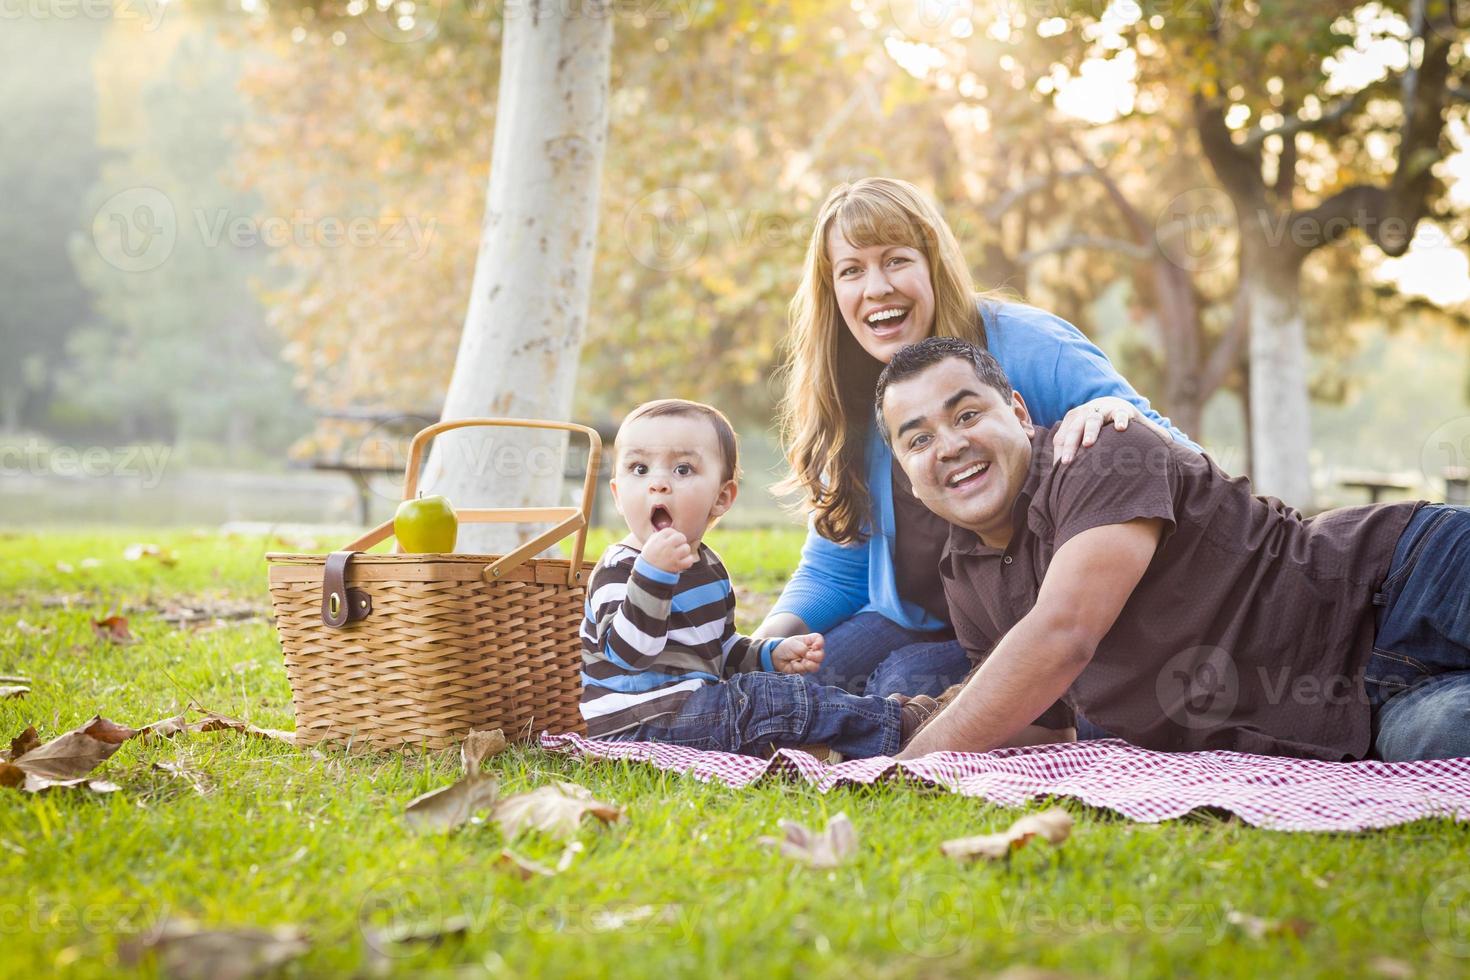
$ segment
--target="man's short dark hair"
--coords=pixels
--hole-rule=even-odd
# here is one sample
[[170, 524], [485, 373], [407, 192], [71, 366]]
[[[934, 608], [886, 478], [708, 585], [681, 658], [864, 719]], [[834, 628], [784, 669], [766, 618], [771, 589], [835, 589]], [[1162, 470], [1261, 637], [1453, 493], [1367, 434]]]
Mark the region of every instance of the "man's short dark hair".
[[1008, 403], [1011, 399], [1013, 388], [996, 358], [983, 348], [959, 338], [934, 336], [900, 349], [883, 369], [877, 381], [875, 391], [875, 406], [878, 428], [886, 444], [892, 445], [883, 414], [883, 403], [886, 389], [892, 384], [906, 380], [945, 360], [958, 359], [970, 364], [978, 380], [998, 391]]

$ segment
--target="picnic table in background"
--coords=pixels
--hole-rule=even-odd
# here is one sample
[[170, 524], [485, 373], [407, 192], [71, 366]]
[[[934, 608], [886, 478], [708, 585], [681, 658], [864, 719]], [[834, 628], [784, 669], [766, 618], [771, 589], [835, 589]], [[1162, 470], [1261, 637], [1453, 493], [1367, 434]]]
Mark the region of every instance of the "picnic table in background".
[[1443, 472], [1446, 486], [1445, 497], [1446, 503], [1463, 506], [1470, 505], [1470, 468], [1462, 467], [1448, 467]]
[[1386, 492], [1398, 495], [1405, 494], [1413, 490], [1413, 486], [1396, 475], [1366, 472], [1356, 472], [1344, 476], [1338, 481], [1344, 488], [1366, 490], [1371, 504], [1378, 504]]
[[[352, 480], [358, 495], [358, 523], [363, 526], [371, 525], [372, 476], [389, 475], [401, 478], [407, 461], [407, 448], [414, 434], [439, 420], [438, 410], [424, 410], [397, 412], [352, 408], [319, 411], [314, 430], [292, 446], [288, 452], [293, 465], [318, 471], [343, 473]], [[581, 485], [588, 460], [585, 447], [578, 447], [574, 441], [567, 457], [563, 478]], [[601, 523], [601, 485], [611, 468], [611, 455], [608, 451], [603, 458], [603, 479], [598, 479], [592, 510], [593, 527]], [[618, 431], [615, 423], [594, 424], [606, 447], [611, 447]]]

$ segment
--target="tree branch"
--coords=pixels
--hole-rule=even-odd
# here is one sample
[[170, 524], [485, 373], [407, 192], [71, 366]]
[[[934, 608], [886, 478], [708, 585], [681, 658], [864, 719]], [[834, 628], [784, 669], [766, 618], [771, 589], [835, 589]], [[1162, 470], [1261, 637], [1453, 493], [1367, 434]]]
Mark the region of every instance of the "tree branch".
[[1044, 256], [1076, 249], [1093, 249], [1117, 252], [1138, 260], [1147, 260], [1153, 258], [1153, 251], [1150, 247], [1131, 241], [1103, 236], [1081, 234], [1069, 236], [1037, 249], [1028, 250], [1017, 257], [1017, 263], [1022, 266], [1027, 265]]
[[1255, 127], [1248, 132], [1240, 147], [1252, 153], [1259, 153], [1266, 138], [1273, 136], [1281, 136], [1285, 142], [1299, 133], [1320, 130], [1335, 124], [1353, 111], [1366, 92], [1366, 88], [1346, 96], [1316, 118], [1308, 119], [1297, 116], [1288, 117], [1282, 124], [1271, 128]]
[[1240, 209], [1268, 210], [1264, 181], [1261, 175], [1260, 149], [1236, 145], [1225, 122], [1223, 110], [1219, 104], [1206, 101], [1202, 96], [1196, 95], [1194, 110], [1196, 129], [1205, 155], [1225, 191]]
[[1092, 175], [1095, 169], [1089, 164], [1075, 169], [1035, 176], [1008, 191], [997, 201], [986, 209], [986, 217], [992, 222], [997, 221], [1027, 197], [1063, 180], [1075, 179]]

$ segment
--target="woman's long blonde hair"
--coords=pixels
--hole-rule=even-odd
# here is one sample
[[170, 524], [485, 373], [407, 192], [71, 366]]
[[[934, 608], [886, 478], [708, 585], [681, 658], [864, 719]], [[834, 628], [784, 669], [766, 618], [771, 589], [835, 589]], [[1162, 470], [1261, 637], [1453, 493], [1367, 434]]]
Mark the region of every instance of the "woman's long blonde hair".
[[863, 350], [846, 326], [835, 297], [827, 237], [832, 226], [855, 248], [897, 244], [918, 249], [928, 259], [935, 309], [932, 335], [958, 337], [984, 347], [985, 336], [973, 281], [954, 234], [933, 203], [912, 183], [888, 178], [867, 178], [833, 188], [820, 208], [806, 254], [802, 281], [789, 306], [789, 331], [783, 368], [786, 385], [779, 412], [782, 442], [792, 473], [774, 488], [780, 494], [802, 494], [798, 508], [811, 513], [819, 534], [842, 545], [865, 541], [869, 532], [871, 501], [865, 473], [866, 434], [873, 423], [873, 389], [882, 365]]

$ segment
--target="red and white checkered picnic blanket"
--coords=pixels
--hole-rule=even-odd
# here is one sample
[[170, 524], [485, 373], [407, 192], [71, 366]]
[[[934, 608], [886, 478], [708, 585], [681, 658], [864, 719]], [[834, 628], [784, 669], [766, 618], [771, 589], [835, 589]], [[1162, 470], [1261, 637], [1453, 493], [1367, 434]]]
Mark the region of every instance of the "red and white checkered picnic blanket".
[[1335, 763], [1229, 752], [1162, 753], [1146, 750], [1115, 739], [1066, 743], [981, 753], [934, 753], [919, 760], [899, 762], [883, 757], [828, 765], [801, 751], [782, 750], [769, 760], [657, 743], [590, 740], [574, 734], [541, 734], [543, 748], [604, 760], [632, 760], [741, 788], [764, 778], [798, 778], [825, 792], [837, 787], [866, 785], [903, 776], [923, 784], [1001, 804], [1021, 805], [1038, 796], [1070, 797], [1141, 822], [1156, 822], [1184, 815], [1197, 808], [1225, 809], [1253, 825], [1276, 830], [1347, 831], [1386, 827], [1431, 816], [1470, 821], [1470, 758], [1399, 763], [1372, 762]]

